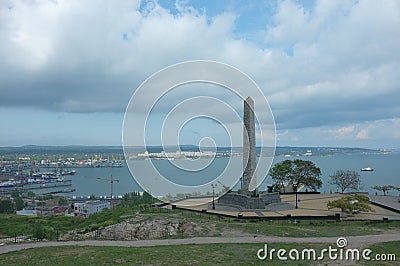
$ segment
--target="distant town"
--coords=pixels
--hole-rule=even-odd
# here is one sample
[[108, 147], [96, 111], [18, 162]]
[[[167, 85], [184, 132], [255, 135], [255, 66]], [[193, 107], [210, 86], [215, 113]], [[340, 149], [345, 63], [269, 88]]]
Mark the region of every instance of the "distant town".
[[[58, 147], [54, 146], [24, 146], [22, 147], [0, 147], [0, 181], [4, 181], [12, 177], [21, 178], [50, 176], [57, 177], [74, 174], [74, 170], [66, 170], [66, 168], [75, 168], [86, 167], [90, 168], [109, 167], [125, 167], [124, 153], [122, 147], [116, 146], [93, 147], [89, 146], [64, 146]], [[233, 157], [242, 156], [242, 147], [236, 147], [229, 148], [225, 147], [218, 147], [217, 149], [207, 148], [201, 150], [198, 146], [184, 145], [177, 151], [172, 151], [167, 146], [166, 152], [162, 146], [151, 146], [146, 148], [140, 147], [134, 147], [126, 148], [127, 160], [144, 160], [148, 159], [163, 160], [188, 159], [223, 157]], [[328, 156], [344, 154], [383, 154], [397, 152], [396, 150], [380, 150], [356, 148], [307, 147], [277, 147], [275, 150], [275, 156], [293, 157], [306, 156]], [[262, 149], [257, 146], [257, 156], [270, 156], [274, 154], [274, 149], [270, 148], [266, 148]], [[41, 170], [46, 168], [57, 169], [57, 173], [53, 171], [50, 172]]]
[[[110, 196], [99, 197], [93, 196], [68, 198], [60, 195], [65, 195], [74, 191], [71, 181], [68, 177], [74, 175], [81, 168], [115, 168], [126, 167], [123, 148], [116, 146], [95, 147], [75, 146], [64, 146], [60, 147], [46, 146], [25, 146], [21, 147], [0, 147], [0, 212], [15, 212], [20, 215], [42, 215], [57, 214], [81, 216], [87, 216], [111, 207], [122, 200], [122, 196], [112, 196], [112, 189]], [[168, 147], [164, 150], [162, 146], [140, 147], [130, 147], [126, 149], [129, 160], [176, 160], [183, 159], [190, 160], [200, 158], [217, 158], [242, 156], [242, 147], [229, 148], [219, 147], [215, 149], [203, 149], [190, 145], [184, 145], [177, 151], [173, 151]], [[275, 156], [293, 157], [308, 156], [326, 156], [342, 154], [383, 154], [397, 151], [350, 148], [308, 147], [276, 147]], [[263, 149], [257, 147], [257, 155], [268, 156], [274, 153], [272, 148]], [[111, 184], [116, 181], [111, 177], [104, 180]]]

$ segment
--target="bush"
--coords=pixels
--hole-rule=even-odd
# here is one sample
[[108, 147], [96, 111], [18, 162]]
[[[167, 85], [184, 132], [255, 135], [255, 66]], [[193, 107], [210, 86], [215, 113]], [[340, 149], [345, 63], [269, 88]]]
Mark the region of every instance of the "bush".
[[11, 200], [0, 200], [0, 213], [13, 213], [13, 204]]

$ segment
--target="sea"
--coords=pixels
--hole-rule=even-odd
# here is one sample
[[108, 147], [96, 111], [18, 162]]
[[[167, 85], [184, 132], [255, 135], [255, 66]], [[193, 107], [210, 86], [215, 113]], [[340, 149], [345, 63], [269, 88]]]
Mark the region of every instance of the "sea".
[[[277, 163], [287, 159], [296, 159], [309, 160], [315, 163], [315, 165], [321, 169], [321, 176], [323, 184], [319, 191], [322, 193], [333, 193], [337, 191], [337, 188], [329, 183], [329, 178], [338, 170], [349, 170], [358, 172], [361, 177], [361, 191], [372, 193], [377, 193], [372, 187], [378, 185], [391, 185], [400, 186], [400, 153], [396, 152], [386, 154], [382, 153], [374, 154], [346, 154], [323, 156], [314, 155], [310, 156], [293, 156], [289, 157], [281, 156], [276, 156], [273, 160], [272, 166]], [[102, 196], [110, 196], [111, 190], [110, 177], [112, 176], [114, 180], [113, 185], [113, 195], [118, 197], [130, 192], [143, 190], [138, 184], [130, 172], [129, 168], [125, 165], [124, 167], [108, 168], [76, 168], [76, 175], [66, 177], [72, 179], [72, 187], [76, 191], [66, 194], [61, 194], [71, 197], [87, 197], [91, 195]], [[213, 181], [226, 168], [229, 158], [215, 158], [212, 163], [202, 170], [198, 171], [187, 171], [174, 165], [174, 161], [162, 160], [151, 160], [154, 166], [163, 176], [172, 181], [184, 185], [196, 185], [207, 182]], [[140, 178], [153, 178], [149, 174], [148, 163], [143, 160], [130, 161], [136, 175], [140, 175]], [[189, 165], [193, 164], [204, 165], [207, 159], [189, 160], [183, 159], [179, 162], [181, 166]], [[242, 157], [232, 157], [233, 165], [237, 168], [230, 171], [240, 171], [242, 166]], [[263, 190], [272, 183], [272, 179], [268, 175], [258, 188]], [[371, 167], [374, 171], [360, 171], [365, 167]], [[399, 195], [399, 191], [390, 191], [388, 195]], [[238, 183], [234, 188], [239, 188]]]

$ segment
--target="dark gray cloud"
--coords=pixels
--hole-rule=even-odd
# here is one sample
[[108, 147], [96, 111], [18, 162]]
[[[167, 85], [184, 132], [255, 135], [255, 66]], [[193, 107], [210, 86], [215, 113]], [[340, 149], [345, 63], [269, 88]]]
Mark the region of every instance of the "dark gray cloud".
[[[181, 8], [173, 13], [157, 4], [141, 6], [137, 3], [100, 3], [96, 1], [18, 2], [0, 6], [0, 106], [13, 108], [22, 106], [54, 112], [77, 113], [123, 112], [133, 92], [149, 75], [171, 64], [186, 60], [207, 59], [229, 63], [245, 72], [257, 82], [269, 99], [279, 130], [326, 126], [337, 127], [384, 120], [389, 122], [400, 117], [400, 109], [397, 101], [400, 97], [400, 56], [398, 52], [400, 45], [400, 5], [398, 1], [319, 1], [307, 8], [294, 1], [278, 2], [263, 31], [256, 30], [263, 42], [235, 38], [234, 36], [246, 36], [246, 32], [232, 32], [251, 29], [236, 24], [241, 23], [234, 11], [207, 16], [207, 11], [197, 12], [193, 9]], [[235, 98], [220, 93], [226, 101], [240, 107], [240, 103]], [[193, 93], [182, 92], [175, 100], [190, 97]], [[159, 111], [163, 112], [168, 107], [161, 105]], [[143, 105], [150, 104], [144, 98]]]

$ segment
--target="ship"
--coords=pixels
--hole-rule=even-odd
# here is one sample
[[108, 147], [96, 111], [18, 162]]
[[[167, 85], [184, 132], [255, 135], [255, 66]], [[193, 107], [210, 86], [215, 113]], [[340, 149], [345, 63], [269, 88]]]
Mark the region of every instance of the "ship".
[[58, 178], [52, 178], [32, 179], [28, 179], [26, 182], [22, 183], [21, 189], [24, 190], [38, 189], [51, 188], [57, 187], [72, 186], [72, 180], [70, 180], [62, 178], [56, 177]]
[[53, 191], [52, 191], [42, 194], [45, 195], [59, 194], [62, 193], [71, 193], [77, 190], [73, 188], [65, 188], [65, 189]]
[[118, 162], [117, 161], [113, 162], [111, 166], [114, 167], [123, 167], [123, 166], [122, 162]]
[[312, 156], [312, 151], [311, 150], [307, 150], [307, 152], [303, 155], [306, 156]]
[[0, 188], [12, 188], [18, 185], [19, 183], [19, 182], [13, 179], [9, 179], [11, 180], [8, 180], [0, 182]]
[[362, 168], [361, 171], [373, 171], [373, 168], [369, 167], [364, 167], [366, 168]]
[[65, 171], [63, 170], [57, 170], [57, 169], [52, 172], [35, 172], [30, 175], [35, 178], [46, 177], [54, 177], [58, 175], [64, 176], [67, 175], [75, 175], [76, 171], [76, 170]]
[[77, 170], [71, 170], [69, 171], [63, 171], [62, 170], [61, 175], [65, 176], [66, 175], [75, 175], [76, 171]]
[[72, 180], [65, 179], [62, 177], [56, 176], [58, 177], [50, 177], [32, 178], [17, 180], [11, 179], [4, 181], [0, 182], [0, 193], [9, 193], [15, 190], [21, 190], [21, 191], [25, 190], [44, 189], [60, 187], [65, 187], [72, 186]]

